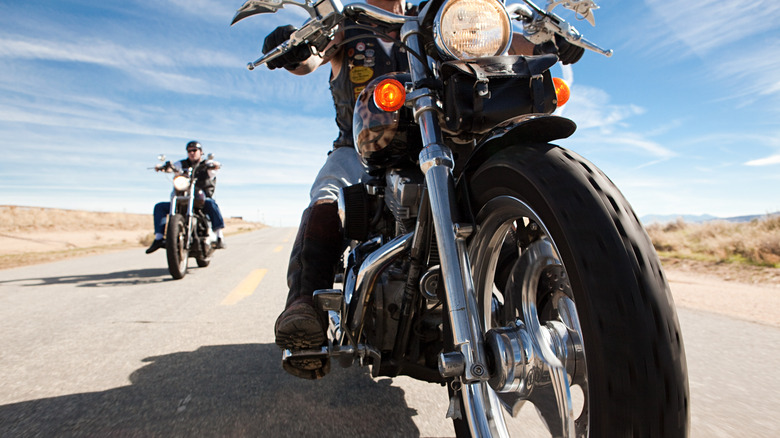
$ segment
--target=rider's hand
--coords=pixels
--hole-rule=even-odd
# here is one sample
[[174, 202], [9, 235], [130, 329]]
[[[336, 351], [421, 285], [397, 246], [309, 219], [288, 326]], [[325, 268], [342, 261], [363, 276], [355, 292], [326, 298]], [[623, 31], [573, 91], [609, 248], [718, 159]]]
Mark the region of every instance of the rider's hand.
[[[286, 53], [270, 61], [266, 64], [270, 70], [283, 67], [289, 70], [294, 70], [299, 64], [307, 59], [311, 56], [311, 52], [307, 44], [301, 44], [294, 47]], [[264, 41], [262, 50], [264, 54], [269, 52], [282, 43], [289, 40], [290, 36], [297, 30], [294, 26], [290, 25], [278, 27], [267, 36]]]
[[584, 53], [585, 49], [570, 43], [563, 37], [555, 33], [555, 40], [538, 45], [534, 47], [534, 55], [538, 55], [551, 53], [557, 55], [562, 64], [573, 64], [580, 60]]

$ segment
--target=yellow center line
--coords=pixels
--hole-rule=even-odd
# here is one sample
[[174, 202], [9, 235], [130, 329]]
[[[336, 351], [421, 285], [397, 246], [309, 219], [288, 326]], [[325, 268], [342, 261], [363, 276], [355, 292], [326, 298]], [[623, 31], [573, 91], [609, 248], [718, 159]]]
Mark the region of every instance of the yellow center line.
[[233, 305], [245, 298], [251, 296], [269, 269], [256, 269], [249, 274], [228, 296], [224, 298], [220, 305]]
[[273, 251], [275, 253], [281, 252], [283, 248], [283, 246], [279, 245], [281, 246], [277, 246]]

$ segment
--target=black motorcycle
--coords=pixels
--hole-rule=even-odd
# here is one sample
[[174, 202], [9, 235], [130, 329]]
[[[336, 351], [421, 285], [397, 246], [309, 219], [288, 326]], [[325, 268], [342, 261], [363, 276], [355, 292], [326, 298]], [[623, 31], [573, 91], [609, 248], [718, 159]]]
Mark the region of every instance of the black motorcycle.
[[[167, 227], [165, 235], [168, 267], [171, 276], [175, 279], [181, 279], [186, 275], [188, 268], [188, 261], [190, 257], [195, 259], [198, 267], [207, 267], [210, 263], [216, 237], [212, 231], [211, 222], [203, 209], [206, 198], [205, 192], [196, 187], [195, 173], [202, 166], [208, 168], [219, 167], [213, 159], [213, 154], [209, 154], [207, 159], [190, 168], [178, 171], [170, 161], [155, 166], [155, 170], [166, 172], [176, 172], [173, 181], [173, 190], [170, 203], [171, 209], [167, 219]], [[160, 161], [165, 161], [165, 156], [159, 156]]]
[[272, 13], [289, 4], [305, 8], [311, 17], [284, 43], [249, 65], [250, 70], [303, 43], [316, 55], [321, 54], [337, 32], [356, 25], [386, 39], [391, 31], [401, 31], [396, 43], [407, 51], [411, 71], [376, 78], [361, 92], [354, 110], [355, 146], [368, 168], [366, 182], [341, 190], [340, 207], [345, 234], [352, 242], [339, 289], [315, 291], [315, 305], [330, 316], [329, 345], [317, 350], [283, 352], [283, 365], [293, 360], [321, 360], [320, 378], [334, 361], [345, 367], [357, 362], [370, 367], [372, 376], [407, 376], [447, 386], [450, 396], [449, 412], [459, 436], [508, 436], [525, 429], [512, 421], [526, 402], [533, 404], [552, 437], [686, 437], [689, 427], [689, 394], [682, 336], [666, 278], [653, 246], [628, 202], [605, 174], [583, 157], [549, 142], [571, 136], [577, 127], [571, 120], [553, 115], [558, 97], [549, 70], [557, 61], [556, 55], [506, 56], [512, 35], [511, 19], [521, 21], [526, 37], [537, 45], [559, 35], [573, 44], [607, 55], [612, 54], [585, 40], [572, 26], [550, 11], [561, 4], [592, 22], [592, 0], [550, 1], [545, 10], [528, 1], [508, 6], [498, 0], [430, 0], [416, 17], [398, 16], [363, 3], [343, 5], [337, 0], [298, 3], [288, 0], [249, 0], [238, 10], [233, 23], [255, 14]]

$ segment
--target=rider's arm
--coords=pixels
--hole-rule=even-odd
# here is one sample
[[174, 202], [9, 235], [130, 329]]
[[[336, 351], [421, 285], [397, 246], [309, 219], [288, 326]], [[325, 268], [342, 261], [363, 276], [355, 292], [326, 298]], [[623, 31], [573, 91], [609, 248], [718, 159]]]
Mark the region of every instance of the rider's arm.
[[522, 33], [514, 32], [512, 39], [512, 43], [509, 49], [508, 53], [511, 55], [524, 55], [528, 56], [533, 55], [535, 45], [526, 39]]
[[207, 171], [209, 178], [213, 179], [216, 178], [218, 171], [221, 167], [221, 163], [217, 161], [213, 160], [209, 160], [207, 163]]
[[[330, 62], [341, 54], [341, 50], [333, 50], [332, 48], [343, 41], [343, 32], [338, 32], [330, 43], [326, 47], [323, 53], [328, 53], [328, 55], [324, 57], [311, 55], [307, 60], [302, 62], [294, 69], [288, 69], [291, 73], [302, 76], [311, 73], [321, 66]], [[341, 65], [338, 63], [333, 63], [331, 68], [336, 68], [336, 65]], [[333, 77], [337, 77], [337, 72], [333, 72]]]

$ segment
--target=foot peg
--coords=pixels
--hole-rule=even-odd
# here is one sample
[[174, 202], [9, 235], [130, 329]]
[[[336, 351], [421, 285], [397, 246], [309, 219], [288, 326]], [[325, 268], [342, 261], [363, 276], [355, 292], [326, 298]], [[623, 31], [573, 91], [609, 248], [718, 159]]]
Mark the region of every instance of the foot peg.
[[[372, 363], [372, 375], [378, 378], [379, 365], [381, 361], [381, 352], [372, 347], [361, 344], [356, 348], [351, 346], [331, 346], [324, 346], [318, 349], [298, 350], [283, 349], [282, 360], [283, 368], [292, 374], [300, 377], [309, 378], [308, 373], [322, 374], [315, 378], [320, 378], [329, 371], [331, 357], [335, 359], [341, 367], [345, 368], [350, 366], [358, 359], [362, 367]], [[302, 376], [299, 369], [306, 375]]]
[[313, 380], [319, 379], [325, 376], [330, 370], [330, 360], [327, 346], [320, 349], [300, 350], [283, 350], [282, 365], [283, 369], [294, 376], [306, 379]]
[[288, 362], [292, 360], [312, 360], [314, 359], [327, 360], [329, 357], [328, 347], [323, 346], [319, 349], [299, 350], [293, 350], [287, 349], [283, 351], [282, 362]]
[[343, 297], [343, 292], [339, 289], [320, 289], [313, 292], [313, 301], [315, 308], [325, 312], [331, 311], [340, 313], [342, 309]]

